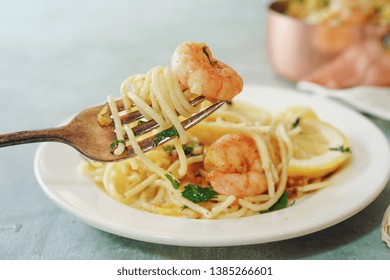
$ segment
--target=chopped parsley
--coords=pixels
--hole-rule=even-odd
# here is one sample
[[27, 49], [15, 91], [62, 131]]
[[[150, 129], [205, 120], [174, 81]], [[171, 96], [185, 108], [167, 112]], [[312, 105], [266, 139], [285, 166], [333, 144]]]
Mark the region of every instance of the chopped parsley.
[[183, 205], [181, 209], [182, 211], [188, 208], [188, 206], [184, 205]]
[[350, 148], [351, 147], [344, 147], [342, 144], [341, 146], [335, 147], [333, 147], [329, 148], [329, 150], [342, 152], [343, 153], [350, 153], [352, 152]]
[[171, 183], [174, 188], [174, 189], [178, 189], [180, 186], [180, 182], [172, 177], [170, 174], [166, 174], [165, 176]]
[[190, 184], [189, 184], [185, 186], [185, 190], [182, 192], [182, 196], [195, 203], [206, 202], [218, 196], [218, 193], [213, 190], [212, 187], [207, 187], [203, 188], [196, 185]]
[[[193, 151], [198, 148], [200, 146], [199, 143], [193, 142], [191, 143], [182, 145], [185, 155], [190, 156], [195, 156], [201, 154], [199, 153], [200, 152], [196, 153]], [[176, 150], [175, 146], [173, 145], [167, 145], [163, 146], [164, 151], [170, 154], [173, 154]]]
[[170, 154], [174, 151], [175, 151], [175, 146], [173, 145], [167, 145], [163, 146], [164, 151]]
[[300, 117], [297, 117], [294, 121], [293, 123], [292, 121], [291, 128], [292, 129], [293, 129], [297, 127], [299, 125], [300, 121]]
[[178, 134], [177, 130], [173, 127], [170, 128], [165, 130], [164, 130], [157, 134], [154, 140], [154, 144], [157, 145], [164, 139], [167, 138], [171, 138], [177, 136], [178, 136]]
[[137, 124], [137, 126], [141, 125], [142, 124], [147, 122], [143, 120], [139, 120]]
[[184, 143], [183, 148], [185, 155], [193, 155], [192, 153], [194, 149], [194, 145], [189, 145], [191, 144], [187, 145], [185, 144]]
[[110, 144], [110, 148], [112, 149], [116, 148], [114, 147], [116, 146], [120, 143], [124, 144], [125, 146], [126, 142], [123, 140], [116, 140]]
[[268, 213], [274, 211], [283, 209], [287, 207], [288, 203], [288, 198], [289, 192], [284, 192], [282, 195], [275, 204], [271, 206], [268, 210], [260, 211], [261, 214]]

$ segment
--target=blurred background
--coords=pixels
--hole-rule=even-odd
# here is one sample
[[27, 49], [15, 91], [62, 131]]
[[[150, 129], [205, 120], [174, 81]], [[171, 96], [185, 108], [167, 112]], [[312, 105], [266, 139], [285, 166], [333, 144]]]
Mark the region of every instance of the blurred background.
[[[96, 0], [74, 1], [16, 0], [12, 1], [0, 0], [0, 134], [15, 131], [56, 126], [83, 108], [103, 101], [108, 94], [119, 96], [119, 88], [122, 81], [132, 74], [145, 72], [155, 65], [169, 65], [172, 53], [178, 44], [184, 41], [201, 41], [208, 44], [216, 57], [230, 65], [242, 76], [246, 84], [271, 85], [288, 88], [296, 88], [296, 80], [281, 75], [269, 51], [267, 12], [270, 1], [262, 0], [187, 0], [122, 0], [112, 1]], [[267, 244], [226, 248], [190, 248], [150, 244], [120, 237], [92, 228], [56, 207], [42, 192], [34, 175], [33, 160], [37, 145], [33, 144], [0, 149], [0, 249], [0, 259], [236, 259], [356, 259], [360, 258], [389, 259], [390, 254], [384, 243], [380, 241], [380, 224], [381, 216], [390, 201], [389, 184], [383, 194], [364, 210], [350, 219], [323, 231], [295, 239]], [[390, 140], [390, 123], [383, 119], [367, 115], [386, 135]], [[295, 42], [289, 40], [290, 31], [283, 27], [282, 54], [287, 54]], [[297, 56], [306, 62], [305, 53], [301, 51]], [[339, 236], [335, 240], [328, 236]]]
[[46, 117], [39, 113], [44, 111], [51, 116], [52, 125], [56, 124], [60, 118], [56, 118], [58, 107], [47, 108], [45, 102], [36, 102], [33, 107], [24, 102], [26, 95], [37, 100], [51, 98], [56, 99], [62, 110], [66, 110], [69, 115], [89, 104], [101, 101], [108, 94], [118, 94], [121, 82], [128, 76], [135, 73], [143, 73], [154, 65], [168, 65], [173, 51], [180, 42], [188, 40], [208, 42], [216, 56], [230, 64], [243, 75], [247, 83], [254, 83], [267, 80], [272, 82], [278, 79], [268, 71], [264, 52], [260, 51], [266, 48], [264, 40], [266, 1], [243, 1], [238, 9], [234, 1], [217, 0], [211, 4], [207, 1], [177, 1], [173, 0], [161, 1], [117, 1], [109, 5], [107, 1], [36, 1], [33, 5], [26, 1], [0, 1], [1, 40], [0, 51], [2, 89], [0, 94], [20, 96], [20, 104], [16, 107], [29, 110], [29, 115], [36, 115], [33, 120], [27, 118], [22, 126], [30, 126], [29, 121], [44, 125]]

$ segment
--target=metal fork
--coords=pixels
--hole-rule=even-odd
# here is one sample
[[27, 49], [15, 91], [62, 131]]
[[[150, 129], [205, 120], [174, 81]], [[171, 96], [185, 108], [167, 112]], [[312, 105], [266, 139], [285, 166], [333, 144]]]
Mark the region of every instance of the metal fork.
[[[100, 112], [107, 104], [103, 104], [85, 109], [77, 115], [66, 125], [59, 127], [39, 130], [23, 131], [5, 134], [0, 135], [0, 148], [13, 145], [41, 142], [59, 142], [67, 144], [79, 151], [83, 155], [92, 160], [104, 162], [108, 162], [117, 161], [135, 156], [134, 150], [131, 146], [127, 146], [124, 153], [120, 155], [115, 155], [110, 147], [117, 139], [114, 130], [114, 125], [102, 126], [98, 123], [98, 116]], [[225, 101], [219, 101], [205, 109], [183, 121], [182, 124], [185, 130], [189, 129], [211, 114], [223, 105]], [[157, 136], [153, 135], [139, 142], [141, 149], [146, 152], [171, 140], [174, 137], [165, 137], [156, 141]], [[152, 120], [136, 126], [132, 128], [137, 137], [158, 127], [158, 124]], [[142, 115], [137, 111], [121, 116], [122, 123], [130, 123], [142, 118]], [[191, 106], [195, 106], [199, 104], [205, 99], [202, 95], [190, 101]], [[124, 108], [122, 100], [116, 102], [118, 109]]]

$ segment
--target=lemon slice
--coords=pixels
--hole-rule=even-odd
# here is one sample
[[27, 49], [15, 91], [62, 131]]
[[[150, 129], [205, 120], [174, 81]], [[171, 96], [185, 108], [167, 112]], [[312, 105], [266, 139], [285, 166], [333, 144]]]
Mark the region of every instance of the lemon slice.
[[340, 131], [338, 129], [311, 116], [307, 118], [301, 116], [299, 123], [301, 130], [302, 131], [291, 138], [293, 145], [293, 154], [289, 163], [288, 172], [288, 176], [303, 176], [312, 178], [324, 176], [334, 171], [343, 164], [350, 155], [349, 142], [346, 136]]
[[302, 119], [313, 119], [317, 120], [318, 118], [316, 114], [312, 109], [312, 108], [304, 106], [292, 106], [283, 111], [279, 114], [278, 113], [277, 121], [281, 121], [287, 123], [293, 124], [297, 119], [297, 118]]

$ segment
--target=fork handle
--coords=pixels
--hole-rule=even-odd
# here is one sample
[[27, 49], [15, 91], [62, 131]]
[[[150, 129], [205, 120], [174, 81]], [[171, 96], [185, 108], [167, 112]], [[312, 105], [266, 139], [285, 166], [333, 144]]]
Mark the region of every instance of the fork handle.
[[42, 142], [67, 142], [63, 135], [63, 128], [59, 127], [61, 128], [56, 128], [37, 130], [23, 131], [5, 134], [0, 134], [0, 148], [15, 145]]

